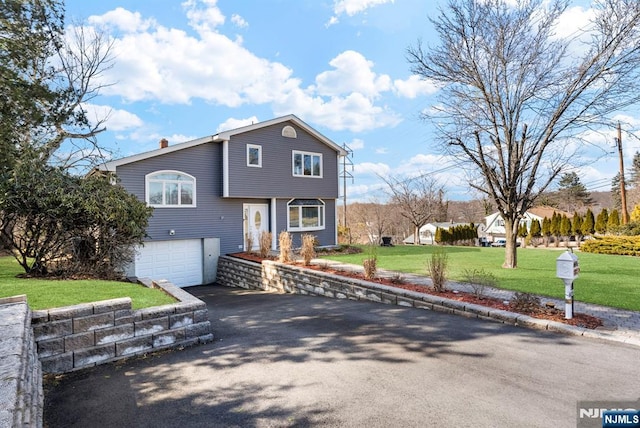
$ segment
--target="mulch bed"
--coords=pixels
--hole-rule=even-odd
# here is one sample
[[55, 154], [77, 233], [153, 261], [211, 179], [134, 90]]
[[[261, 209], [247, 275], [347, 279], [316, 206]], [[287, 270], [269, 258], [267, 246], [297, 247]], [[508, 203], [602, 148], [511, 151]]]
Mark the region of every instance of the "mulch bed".
[[[502, 300], [488, 297], [479, 297], [471, 293], [450, 291], [438, 292], [427, 286], [399, 281], [394, 278], [377, 277], [372, 279], [366, 279], [362, 273], [336, 269], [323, 265], [311, 265], [305, 266], [300, 262], [295, 262], [291, 264], [336, 275], [363, 280], [384, 285], [437, 296], [459, 301], [476, 304], [496, 309], [519, 313], [537, 318], [555, 321], [584, 328], [593, 329], [603, 325], [600, 319], [590, 315], [574, 312], [573, 318], [569, 320], [564, 318], [564, 311], [551, 307], [541, 306], [531, 310], [523, 310], [517, 307], [511, 302], [506, 303]], [[245, 253], [235, 253], [230, 256], [260, 263], [264, 259], [255, 254]], [[268, 259], [276, 260], [276, 258], [269, 257]]]

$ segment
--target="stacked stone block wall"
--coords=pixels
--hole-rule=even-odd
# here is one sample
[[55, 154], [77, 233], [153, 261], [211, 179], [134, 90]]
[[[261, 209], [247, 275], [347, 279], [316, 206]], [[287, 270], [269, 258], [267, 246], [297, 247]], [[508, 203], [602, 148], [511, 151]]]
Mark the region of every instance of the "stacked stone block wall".
[[25, 295], [8, 298], [0, 299], [0, 328], [2, 332], [0, 339], [0, 427], [41, 427], [43, 423], [43, 397], [41, 365], [37, 353], [31, 323], [31, 312], [27, 304]]
[[132, 310], [131, 298], [121, 298], [33, 312], [32, 320], [35, 339], [43, 371], [47, 373], [63, 373], [158, 350], [192, 345], [213, 340], [206, 304], [185, 291], [166, 281], [152, 282], [152, 284], [178, 299], [178, 303], [136, 310]]
[[319, 270], [314, 270], [268, 260], [264, 260], [261, 264], [224, 255], [219, 260], [217, 281], [220, 285], [250, 289], [328, 297], [340, 299], [363, 300], [408, 307], [412, 307], [450, 313], [472, 318], [480, 318], [538, 329], [558, 330], [563, 328], [563, 324], [497, 309], [404, 289], [333, 274]]

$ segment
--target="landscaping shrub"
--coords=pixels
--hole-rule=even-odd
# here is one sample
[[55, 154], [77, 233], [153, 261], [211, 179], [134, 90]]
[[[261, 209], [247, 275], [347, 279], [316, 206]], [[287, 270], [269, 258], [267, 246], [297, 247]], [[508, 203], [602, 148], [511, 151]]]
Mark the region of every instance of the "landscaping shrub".
[[292, 261], [292, 241], [291, 234], [286, 231], [282, 231], [279, 235], [279, 246], [280, 250], [279, 257], [279, 261], [283, 263], [287, 263]]
[[253, 246], [254, 242], [253, 241], [253, 237], [252, 233], [246, 233], [245, 236], [246, 253], [253, 253]]
[[363, 264], [364, 271], [364, 275], [366, 279], [372, 279], [376, 277], [377, 271], [377, 248], [373, 243], [367, 246], [367, 258], [364, 259]]
[[262, 231], [260, 236], [259, 249], [259, 254], [262, 259], [268, 257], [271, 247], [272, 233], [267, 231]]
[[473, 291], [473, 293], [476, 297], [480, 298], [484, 296], [484, 291], [486, 287], [495, 287], [497, 284], [497, 279], [493, 273], [488, 272], [483, 269], [477, 269], [465, 269], [462, 274], [463, 278], [463, 281], [469, 283]]
[[306, 266], [310, 265], [312, 259], [316, 257], [315, 247], [315, 243], [316, 239], [314, 235], [308, 234], [304, 234], [302, 237], [302, 247], [300, 253], [303, 259], [304, 265]]
[[541, 303], [540, 298], [534, 295], [528, 293], [524, 293], [516, 292], [513, 297], [510, 304], [513, 309], [519, 312], [532, 313], [538, 312], [541, 308]]
[[432, 280], [434, 290], [438, 292], [446, 291], [446, 278], [448, 262], [448, 254], [442, 249], [436, 249], [431, 255], [430, 259], [427, 263], [427, 271]]
[[581, 246], [580, 251], [601, 254], [619, 255], [636, 256], [640, 256], [640, 236], [604, 236], [602, 237], [594, 237], [596, 238], [584, 242]]

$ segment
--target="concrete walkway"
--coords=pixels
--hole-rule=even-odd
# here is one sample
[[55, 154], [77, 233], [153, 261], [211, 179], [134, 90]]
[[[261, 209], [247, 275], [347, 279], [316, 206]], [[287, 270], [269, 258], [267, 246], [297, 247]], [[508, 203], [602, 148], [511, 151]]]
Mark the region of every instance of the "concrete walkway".
[[[574, 301], [574, 312], [591, 315], [601, 319], [604, 325], [597, 329], [620, 337], [631, 338], [635, 342], [640, 341], [640, 312], [626, 310]], [[313, 264], [326, 264], [335, 269], [363, 272], [362, 266], [323, 259], [314, 259]], [[485, 287], [483, 295], [507, 301], [512, 299], [515, 292], [491, 287]], [[431, 279], [424, 276], [402, 273], [402, 277], [405, 282], [430, 286], [432, 285]], [[465, 292], [474, 292], [469, 284], [448, 281], [447, 289]], [[559, 310], [564, 310], [564, 300], [539, 295], [542, 303], [552, 302]], [[390, 278], [397, 276], [397, 272], [378, 269], [378, 276]]]

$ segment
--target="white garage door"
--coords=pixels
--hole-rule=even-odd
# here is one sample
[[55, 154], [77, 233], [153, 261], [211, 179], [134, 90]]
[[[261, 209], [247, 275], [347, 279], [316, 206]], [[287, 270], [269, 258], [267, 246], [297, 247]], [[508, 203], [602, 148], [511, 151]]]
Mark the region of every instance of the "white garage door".
[[179, 240], [146, 242], [144, 246], [139, 249], [135, 264], [135, 273], [137, 277], [144, 277], [156, 280], [165, 279], [180, 287], [203, 284], [203, 263], [202, 242], [199, 238], [191, 240]]

